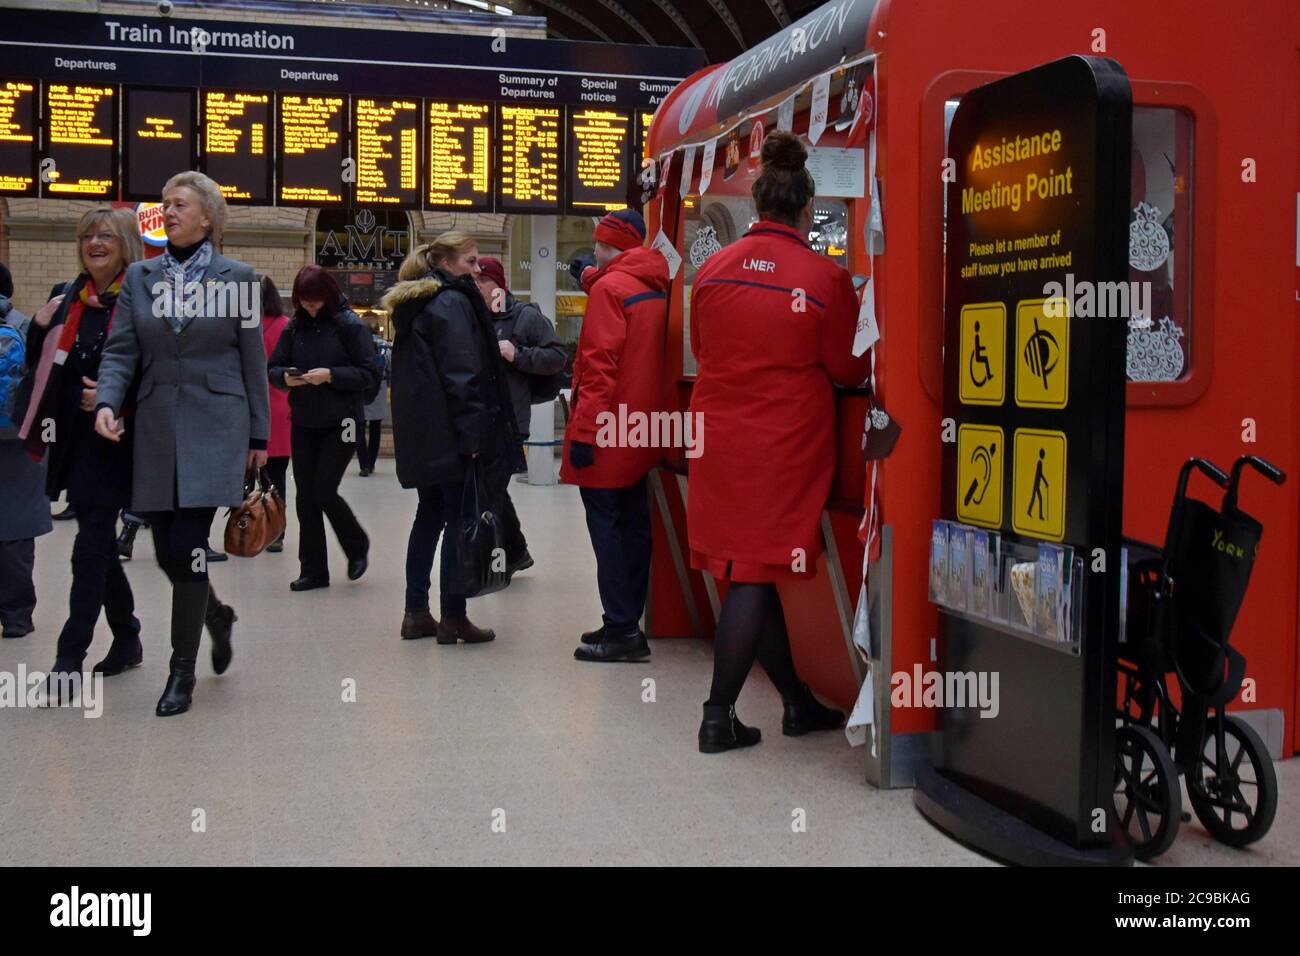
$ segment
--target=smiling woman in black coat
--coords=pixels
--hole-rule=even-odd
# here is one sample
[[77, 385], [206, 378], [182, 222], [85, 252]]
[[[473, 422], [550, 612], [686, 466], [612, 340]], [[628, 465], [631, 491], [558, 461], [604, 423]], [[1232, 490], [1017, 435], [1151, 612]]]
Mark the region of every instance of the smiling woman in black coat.
[[303, 591], [330, 585], [324, 520], [327, 516], [348, 559], [347, 574], [350, 581], [360, 578], [368, 566], [369, 539], [339, 491], [339, 485], [364, 427], [364, 394], [378, 385], [380, 377], [370, 329], [344, 304], [341, 290], [332, 276], [318, 265], [304, 267], [295, 279], [293, 290], [294, 318], [285, 327], [269, 363], [268, 378], [272, 386], [289, 390], [293, 466], [299, 531], [300, 577], [289, 585], [293, 591]]
[[395, 331], [391, 365], [393, 431], [397, 474], [402, 487], [418, 489], [419, 504], [408, 544], [406, 601], [401, 633], [403, 640], [434, 636], [442, 644], [491, 641], [495, 632], [476, 627], [467, 618], [465, 595], [451, 592], [456, 570], [455, 548], [443, 543], [440, 584], [441, 623], [429, 611], [430, 575], [440, 534], [458, 521], [463, 486], [474, 458], [478, 458], [491, 487], [501, 489], [523, 462], [502, 362], [483, 299], [477, 287], [478, 249], [474, 237], [451, 231], [412, 251], [398, 274], [402, 280], [385, 296], [384, 307], [390, 310]]

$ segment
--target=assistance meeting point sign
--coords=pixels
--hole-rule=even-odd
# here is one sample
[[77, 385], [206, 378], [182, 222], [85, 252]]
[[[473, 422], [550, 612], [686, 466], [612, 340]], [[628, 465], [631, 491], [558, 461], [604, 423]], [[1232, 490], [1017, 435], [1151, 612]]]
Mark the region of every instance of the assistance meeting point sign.
[[[1113, 851], [1113, 834], [1094, 828], [1095, 809], [1110, 806], [1122, 496], [1127, 316], [1093, 317], [1076, 297], [1097, 284], [1126, 281], [1132, 95], [1123, 70], [1113, 61], [1076, 55], [964, 93], [953, 118], [947, 152], [956, 170], [947, 192], [944, 417], [957, 425], [945, 446], [941, 507], [931, 553], [945, 556], [948, 594], [940, 604], [939, 669], [1000, 674], [1002, 707], [996, 719], [975, 719], [959, 709], [942, 710], [933, 767], [948, 789], [962, 787], [1075, 850]], [[1005, 827], [970, 822], [960, 836], [1008, 859], [1018, 856]], [[944, 798], [918, 778], [918, 805], [942, 826], [961, 827], [962, 808], [929, 811]], [[1093, 572], [1099, 548], [1109, 572]]]

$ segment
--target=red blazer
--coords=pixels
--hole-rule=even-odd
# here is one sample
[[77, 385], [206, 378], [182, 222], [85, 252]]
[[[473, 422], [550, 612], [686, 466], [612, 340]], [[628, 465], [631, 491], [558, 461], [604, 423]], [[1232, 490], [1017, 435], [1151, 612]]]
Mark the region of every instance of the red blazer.
[[852, 357], [858, 306], [850, 275], [831, 260], [813, 251], [795, 229], [760, 220], [739, 240], [714, 254], [698, 272], [692, 290], [690, 341], [699, 365], [690, 410], [703, 416], [703, 454], [689, 460], [688, 532], [691, 551], [716, 560], [791, 566], [796, 548], [802, 548], [810, 570], [821, 551], [820, 516], [829, 495], [835, 464], [836, 423], [832, 384], [860, 385], [868, 375], [870, 353]]
[[[290, 417], [289, 397], [287, 391], [271, 386], [269, 390], [270, 423], [271, 425], [267, 451], [269, 457], [287, 457], [291, 456]], [[289, 320], [287, 316], [265, 316], [262, 322], [265, 352], [268, 358], [273, 354], [283, 331]]]
[[[599, 271], [589, 272], [583, 283], [589, 296], [574, 362], [570, 418], [566, 429], [560, 478], [564, 482], [592, 488], [625, 487], [636, 483], [666, 456], [663, 447], [619, 447], [605, 442], [619, 435], [618, 416], [648, 415], [668, 409], [664, 367], [669, 279], [666, 260], [654, 248], [638, 247], [623, 253]], [[569, 464], [569, 445], [574, 440], [595, 445], [594, 465], [578, 471]]]

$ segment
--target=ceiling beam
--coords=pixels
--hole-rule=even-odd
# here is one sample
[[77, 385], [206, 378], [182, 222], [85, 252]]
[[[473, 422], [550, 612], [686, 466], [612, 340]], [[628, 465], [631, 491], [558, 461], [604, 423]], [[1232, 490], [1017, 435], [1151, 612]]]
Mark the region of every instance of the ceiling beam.
[[727, 27], [738, 43], [742, 51], [748, 49], [748, 45], [741, 32], [737, 22], [727, 6], [725, 0], [708, 0], [710, 6]]
[[537, 4], [550, 9], [573, 21], [605, 41], [611, 43], [615, 42], [611, 37], [590, 20], [561, 0], [532, 0]]
[[783, 28], [790, 26], [791, 22], [789, 15], [782, 0], [766, 0], [767, 5], [780, 26]]
[[615, 0], [599, 0], [600, 3], [616, 15], [635, 31], [650, 45], [659, 45], [654, 38], [628, 10]]
[[697, 48], [703, 49], [704, 46], [681, 14], [669, 0], [654, 0], [654, 2], [666, 16], [670, 18], [677, 27], [687, 38], [690, 43]]

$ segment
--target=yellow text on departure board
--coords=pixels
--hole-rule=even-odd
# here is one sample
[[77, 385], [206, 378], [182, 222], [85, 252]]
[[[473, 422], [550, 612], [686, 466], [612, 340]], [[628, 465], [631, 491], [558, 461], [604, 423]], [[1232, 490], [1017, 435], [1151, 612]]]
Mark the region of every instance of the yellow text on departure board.
[[[356, 100], [357, 201], [381, 203], [399, 203], [402, 198], [395, 190], [418, 190], [419, 146], [418, 142], [419, 104], [417, 100], [394, 100], [388, 101], [360, 98]], [[395, 181], [390, 182], [388, 166], [395, 163]]]
[[501, 143], [502, 158], [501, 185], [502, 194], [522, 203], [558, 203], [560, 192], [559, 164], [560, 160], [561, 112], [558, 108], [519, 106], [501, 106]]
[[428, 145], [429, 167], [428, 200], [431, 205], [464, 206], [486, 201], [490, 186], [491, 157], [490, 152], [491, 119], [490, 106], [484, 103], [457, 103], [430, 101], [428, 113]]

